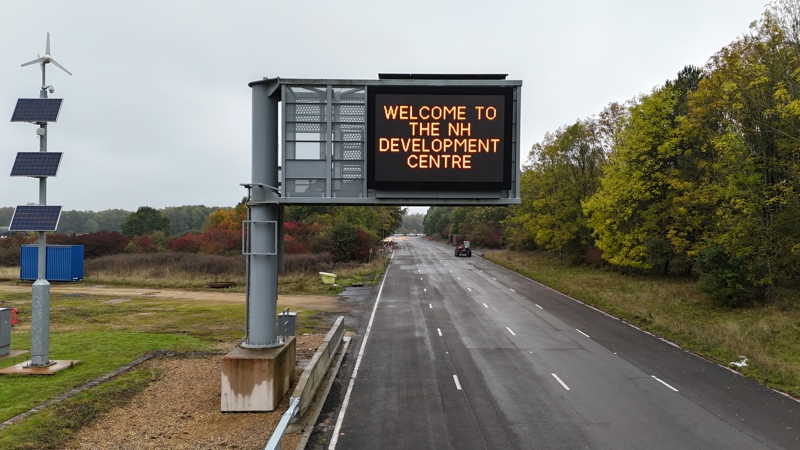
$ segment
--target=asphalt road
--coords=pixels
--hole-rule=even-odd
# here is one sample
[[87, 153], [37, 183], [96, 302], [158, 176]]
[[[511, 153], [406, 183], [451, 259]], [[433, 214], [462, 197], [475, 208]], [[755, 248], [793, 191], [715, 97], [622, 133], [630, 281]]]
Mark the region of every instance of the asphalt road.
[[323, 438], [312, 439], [312, 448], [365, 449], [723, 449], [800, 448], [800, 403], [684, 351], [672, 344], [478, 257], [454, 257], [452, 247], [417, 238], [400, 241], [384, 280], [365, 305], [357, 339], [353, 343], [326, 408]]

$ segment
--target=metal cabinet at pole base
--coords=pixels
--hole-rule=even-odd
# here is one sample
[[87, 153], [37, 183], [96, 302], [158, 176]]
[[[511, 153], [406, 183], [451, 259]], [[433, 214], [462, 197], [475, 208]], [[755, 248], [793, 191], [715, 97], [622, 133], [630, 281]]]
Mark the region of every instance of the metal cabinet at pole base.
[[[49, 281], [61, 281], [70, 282], [81, 281], [84, 276], [84, 245], [47, 245], [46, 268], [46, 279]], [[38, 279], [38, 245], [21, 245], [21, 251], [20, 280], [32, 281]]]
[[11, 326], [11, 309], [7, 308], [0, 308], [0, 356], [4, 356], [10, 354]]

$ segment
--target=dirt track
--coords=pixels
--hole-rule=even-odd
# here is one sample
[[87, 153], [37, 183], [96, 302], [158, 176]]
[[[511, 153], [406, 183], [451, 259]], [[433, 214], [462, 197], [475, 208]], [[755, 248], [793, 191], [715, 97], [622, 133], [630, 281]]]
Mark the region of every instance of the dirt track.
[[[50, 293], [98, 295], [128, 298], [163, 298], [209, 302], [214, 303], [244, 303], [246, 294], [221, 290], [199, 291], [195, 290], [134, 288], [104, 285], [72, 284], [53, 284]], [[348, 309], [342, 300], [337, 296], [303, 295], [279, 295], [278, 302], [279, 306], [291, 306], [306, 309], [312, 309], [324, 311], [339, 311]], [[0, 292], [25, 293], [31, 293], [31, 285], [26, 283], [1, 282], [0, 287]]]

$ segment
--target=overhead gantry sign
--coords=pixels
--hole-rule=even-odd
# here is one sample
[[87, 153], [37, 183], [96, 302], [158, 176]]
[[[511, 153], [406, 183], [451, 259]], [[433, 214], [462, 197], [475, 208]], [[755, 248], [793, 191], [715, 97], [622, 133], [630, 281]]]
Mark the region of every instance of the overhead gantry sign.
[[498, 191], [511, 189], [513, 141], [512, 137], [513, 109], [513, 89], [505, 87], [399, 87], [377, 86], [368, 89], [368, 188], [387, 190], [414, 191]]
[[519, 203], [520, 148], [519, 144], [521, 81], [506, 80], [504, 75], [405, 75], [383, 75], [377, 80], [339, 80], [267, 79], [250, 85], [268, 87], [272, 97], [280, 101], [281, 123], [281, 164], [279, 204], [437, 205], [506, 205]]

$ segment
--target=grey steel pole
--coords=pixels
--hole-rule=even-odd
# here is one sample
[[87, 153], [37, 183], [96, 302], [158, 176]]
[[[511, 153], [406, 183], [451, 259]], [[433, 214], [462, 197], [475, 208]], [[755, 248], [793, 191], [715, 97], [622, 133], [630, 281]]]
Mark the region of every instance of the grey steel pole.
[[[46, 232], [38, 232], [38, 269], [37, 278], [32, 287], [31, 336], [31, 367], [44, 367], [50, 365], [49, 354], [50, 284], [46, 278]], [[39, 179], [39, 205], [47, 205], [47, 178], [43, 177]], [[47, 123], [41, 123], [40, 127], [43, 131], [40, 137], [40, 152], [47, 152]], [[45, 68], [43, 63], [42, 68], [42, 88], [40, 94], [40, 98], [47, 98], [47, 92], [45, 88]]]
[[251, 244], [248, 269], [249, 295], [247, 334], [245, 342], [242, 346], [248, 348], [266, 348], [280, 345], [276, 332], [277, 308], [277, 275], [278, 259], [276, 241], [277, 226], [271, 226], [264, 222], [275, 222], [279, 221], [278, 206], [278, 193], [273, 190], [278, 184], [278, 99], [270, 96], [270, 88], [262, 84], [254, 84], [252, 88], [253, 123], [252, 128], [252, 189], [250, 211], [251, 215], [250, 232]]

